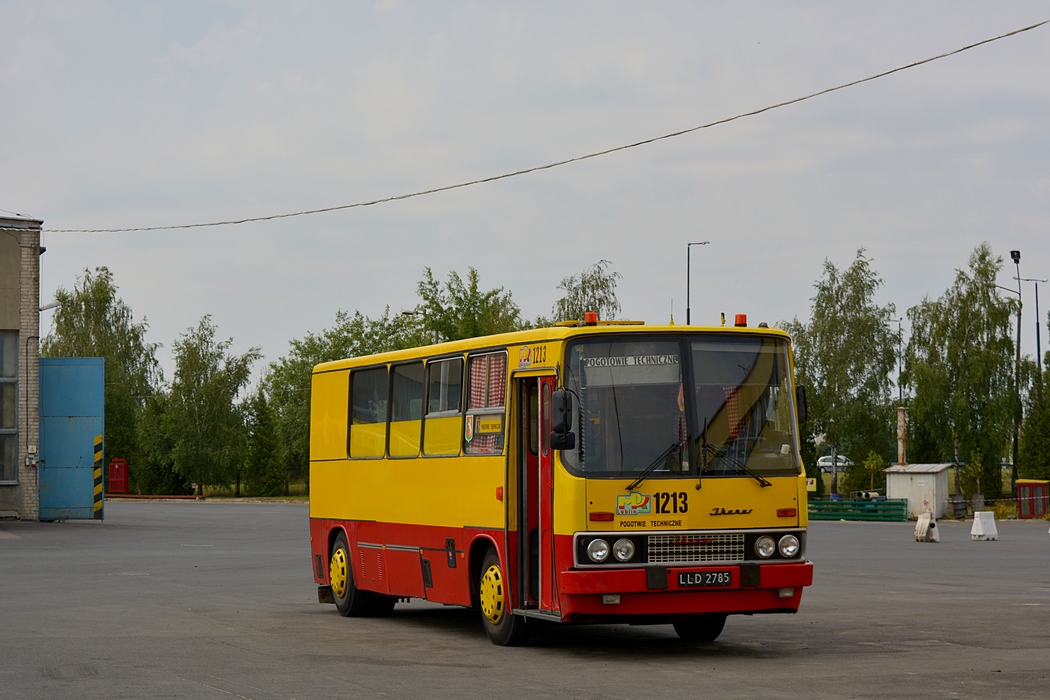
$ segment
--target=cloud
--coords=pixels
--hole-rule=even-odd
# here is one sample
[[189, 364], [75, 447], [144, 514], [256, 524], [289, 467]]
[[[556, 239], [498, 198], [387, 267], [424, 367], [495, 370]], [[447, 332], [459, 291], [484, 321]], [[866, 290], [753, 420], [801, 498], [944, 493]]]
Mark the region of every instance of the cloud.
[[[9, 40], [0, 70], [0, 86], [19, 106], [0, 113], [0, 160], [18, 165], [0, 170], [0, 207], [29, 212], [51, 227], [144, 225], [215, 220], [343, 204], [497, 174], [681, 129], [818, 90], [1033, 22], [1030, 7], [973, 3], [884, 3], [868, 6], [813, 2], [800, 5], [423, 3], [190, 3], [145, 5], [13, 2], [0, 8]], [[1045, 221], [1050, 220], [1050, 85], [1042, 75], [1050, 55], [1045, 29], [813, 101], [623, 153], [483, 186], [382, 206], [231, 228], [130, 235], [49, 234], [43, 276], [44, 294], [71, 283], [82, 267], [109, 264], [133, 310], [150, 318], [152, 339], [166, 344], [208, 312], [241, 349], [260, 344], [270, 359], [286, 351], [288, 340], [330, 324], [338, 308], [374, 313], [411, 306], [420, 271], [478, 268], [485, 284], [508, 287], [528, 317], [549, 312], [559, 280], [605, 257], [625, 276], [620, 288], [624, 314], [656, 323], [685, 316], [685, 242], [709, 238], [713, 244], [693, 253], [693, 318], [708, 321], [739, 311], [769, 321], [808, 316], [812, 286], [825, 257], [842, 266], [864, 245], [887, 282], [880, 293], [903, 309], [944, 289], [975, 244], [988, 239], [996, 250], [1023, 249], [1025, 275], [1050, 277]]]

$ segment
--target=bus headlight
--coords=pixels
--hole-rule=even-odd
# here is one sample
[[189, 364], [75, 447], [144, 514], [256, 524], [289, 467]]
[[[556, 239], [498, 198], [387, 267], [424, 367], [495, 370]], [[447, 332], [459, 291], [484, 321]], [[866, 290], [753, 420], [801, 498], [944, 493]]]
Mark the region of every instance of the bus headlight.
[[789, 534], [782, 537], [779, 542], [779, 550], [781, 555], [785, 558], [793, 558], [799, 554], [800, 548], [800, 544], [798, 538], [793, 535]]
[[600, 563], [606, 560], [609, 554], [609, 545], [605, 540], [600, 538], [591, 541], [587, 546], [586, 551], [588, 556], [593, 562]]
[[615, 542], [612, 550], [615, 558], [621, 562], [627, 562], [631, 560], [635, 553], [636, 549], [634, 544], [630, 539], [622, 538]]
[[773, 539], [767, 535], [763, 535], [756, 540], [754, 547], [755, 553], [760, 557], [764, 559], [770, 558], [774, 553], [776, 549], [776, 545]]

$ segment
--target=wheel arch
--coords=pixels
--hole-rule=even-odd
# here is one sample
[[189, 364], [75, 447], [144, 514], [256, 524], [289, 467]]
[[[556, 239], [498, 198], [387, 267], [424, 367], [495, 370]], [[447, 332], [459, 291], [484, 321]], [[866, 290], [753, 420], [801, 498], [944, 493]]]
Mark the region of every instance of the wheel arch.
[[479, 599], [478, 582], [482, 573], [481, 569], [484, 558], [489, 549], [493, 549], [501, 562], [504, 569], [507, 567], [505, 559], [499, 545], [493, 537], [487, 534], [482, 534], [475, 537], [470, 544], [468, 556], [470, 591], [472, 607], [479, 607]]
[[352, 557], [352, 547], [349, 529], [340, 523], [335, 523], [329, 529], [326, 536], [327, 543], [324, 556], [324, 566], [326, 580], [330, 582], [331, 573], [329, 568], [337, 537], [341, 534], [346, 538], [348, 550], [347, 555]]

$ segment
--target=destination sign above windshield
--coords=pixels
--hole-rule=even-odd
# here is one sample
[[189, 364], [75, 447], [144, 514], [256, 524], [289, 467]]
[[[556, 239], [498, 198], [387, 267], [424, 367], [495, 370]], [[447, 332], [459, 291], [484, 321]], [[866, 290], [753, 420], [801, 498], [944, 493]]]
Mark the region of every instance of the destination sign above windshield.
[[673, 365], [680, 364], [678, 355], [662, 354], [656, 355], [644, 355], [613, 357], [606, 357], [584, 358], [582, 362], [585, 368], [632, 366]]

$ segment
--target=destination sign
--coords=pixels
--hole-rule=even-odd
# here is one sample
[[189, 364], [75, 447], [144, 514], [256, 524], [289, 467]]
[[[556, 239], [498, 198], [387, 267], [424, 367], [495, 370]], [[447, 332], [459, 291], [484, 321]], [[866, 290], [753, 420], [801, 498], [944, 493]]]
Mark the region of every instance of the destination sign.
[[654, 353], [620, 356], [592, 357], [581, 357], [582, 370], [588, 387], [659, 384], [678, 384], [681, 377], [679, 355], [670, 353]]
[[582, 360], [584, 368], [615, 367], [664, 365], [679, 365], [678, 355], [662, 354], [655, 355], [643, 355], [616, 357], [607, 357], [585, 358]]

